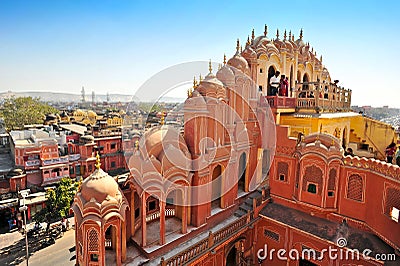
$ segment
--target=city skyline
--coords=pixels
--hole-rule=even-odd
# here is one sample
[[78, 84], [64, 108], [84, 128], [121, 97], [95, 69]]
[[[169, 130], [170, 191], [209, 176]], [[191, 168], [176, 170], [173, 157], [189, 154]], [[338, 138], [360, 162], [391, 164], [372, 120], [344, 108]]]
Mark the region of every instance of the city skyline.
[[[340, 79], [340, 85], [353, 90], [352, 105], [363, 105], [400, 107], [392, 95], [396, 95], [396, 62], [400, 60], [400, 53], [397, 48], [399, 37], [395, 34], [399, 28], [400, 22], [395, 13], [397, 2], [381, 5], [376, 1], [361, 1], [326, 3], [319, 1], [289, 1], [282, 5], [271, 2], [243, 3], [238, 1], [206, 2], [162, 2], [156, 5], [144, 2], [122, 1], [117, 2], [107, 1], [99, 2], [41, 1], [1, 1], [0, 6], [0, 35], [4, 36], [0, 47], [0, 91], [43, 91], [79, 93], [83, 85], [89, 94], [92, 90], [99, 94], [113, 93], [132, 94], [150, 77], [166, 68], [183, 62], [204, 61], [222, 62], [223, 53], [229, 58], [234, 54], [237, 37], [243, 45], [254, 27], [256, 35], [262, 35], [264, 24], [268, 24], [268, 37], [275, 37], [278, 28], [282, 37], [284, 30], [291, 31], [298, 38], [300, 29], [304, 29], [304, 40], [310, 43], [330, 72], [332, 79]], [[202, 74], [208, 73], [206, 67]], [[186, 97], [183, 91], [181, 97]]]

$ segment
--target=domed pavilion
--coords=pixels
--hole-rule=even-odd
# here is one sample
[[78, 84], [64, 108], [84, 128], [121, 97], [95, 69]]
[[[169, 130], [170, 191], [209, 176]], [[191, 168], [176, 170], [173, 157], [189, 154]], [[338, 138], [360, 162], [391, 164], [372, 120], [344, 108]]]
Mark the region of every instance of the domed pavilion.
[[82, 183], [77, 194], [76, 194], [72, 208], [75, 217], [76, 249], [76, 265], [120, 265], [126, 258], [126, 211], [128, 207], [127, 201], [117, 183], [114, 179], [100, 168], [100, 157], [97, 153], [97, 160], [95, 172], [86, 178]]

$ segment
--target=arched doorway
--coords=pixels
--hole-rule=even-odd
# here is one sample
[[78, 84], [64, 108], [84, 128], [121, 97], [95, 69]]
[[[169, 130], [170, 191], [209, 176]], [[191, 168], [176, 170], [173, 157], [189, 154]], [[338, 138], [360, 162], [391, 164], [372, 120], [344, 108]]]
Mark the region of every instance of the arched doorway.
[[303, 81], [302, 79], [303, 83], [303, 90], [308, 90], [309, 88], [308, 82], [310, 81], [309, 77], [307, 73], [306, 72], [303, 76]]
[[118, 258], [117, 255], [117, 249], [120, 248], [119, 245], [117, 235], [117, 227], [113, 225], [109, 225], [104, 234], [105, 244], [105, 265], [117, 265]]
[[237, 262], [237, 250], [235, 246], [235, 244], [230, 250], [227, 256], [226, 261], [226, 266], [234, 266], [238, 265]]
[[297, 81], [298, 83], [301, 82], [302, 78], [301, 80], [301, 72], [299, 71], [297, 71]]
[[270, 78], [275, 75], [276, 70], [275, 70], [274, 66], [270, 66], [268, 69], [268, 73], [267, 88], [267, 95], [271, 95], [272, 93], [271, 94]]
[[211, 209], [222, 208], [222, 194], [222, 167], [223, 166], [219, 165], [214, 168], [212, 175], [212, 179], [211, 204]]
[[187, 231], [188, 218], [187, 214], [188, 208], [187, 210], [187, 205], [185, 201], [186, 194], [183, 189], [176, 189], [169, 192], [166, 198], [165, 217], [165, 231], [166, 235], [174, 233], [180, 233], [185, 234]]
[[246, 175], [247, 165], [246, 154], [247, 153], [243, 152], [240, 157], [239, 161], [238, 174], [238, 195], [243, 192], [246, 192]]
[[234, 242], [227, 253], [226, 257], [226, 261], [225, 265], [228, 266], [247, 265], [249, 265], [243, 255], [244, 249], [244, 244], [245, 238], [240, 238], [242, 239], [235, 240]]

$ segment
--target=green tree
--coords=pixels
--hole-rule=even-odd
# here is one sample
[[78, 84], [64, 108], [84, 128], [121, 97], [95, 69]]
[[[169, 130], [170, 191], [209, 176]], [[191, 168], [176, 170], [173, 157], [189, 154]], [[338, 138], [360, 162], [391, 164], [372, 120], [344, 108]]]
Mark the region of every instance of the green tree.
[[58, 220], [64, 217], [68, 216], [70, 208], [77, 190], [78, 183], [73, 181], [68, 177], [63, 177], [55, 189], [50, 189], [46, 191], [46, 207], [39, 212], [35, 215], [35, 219], [41, 222], [45, 221], [49, 222], [50, 221]]
[[34, 124], [43, 123], [46, 114], [54, 113], [58, 113], [58, 110], [53, 107], [41, 102], [39, 98], [25, 97], [19, 97], [15, 98], [13, 97], [5, 100], [0, 110], [0, 117], [3, 117], [7, 129], [10, 130], [21, 129], [25, 125], [30, 124]]

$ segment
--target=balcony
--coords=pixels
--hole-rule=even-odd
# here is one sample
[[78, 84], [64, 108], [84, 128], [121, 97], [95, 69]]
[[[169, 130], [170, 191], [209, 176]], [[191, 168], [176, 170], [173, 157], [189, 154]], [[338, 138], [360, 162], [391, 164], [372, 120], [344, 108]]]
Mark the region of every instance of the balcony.
[[61, 164], [70, 162], [69, 161], [69, 160], [68, 156], [64, 156], [62, 157], [56, 158], [44, 160], [42, 161], [42, 165], [45, 166], [56, 164]]
[[267, 102], [272, 109], [291, 109], [295, 108], [297, 110], [309, 110], [317, 112], [326, 112], [349, 111], [351, 104], [351, 90], [340, 87], [335, 83], [315, 82], [304, 82], [302, 83], [296, 83], [296, 87], [295, 91], [291, 92], [291, 97], [281, 96], [264, 96], [266, 101], [262, 101], [260, 105], [265, 105]]

